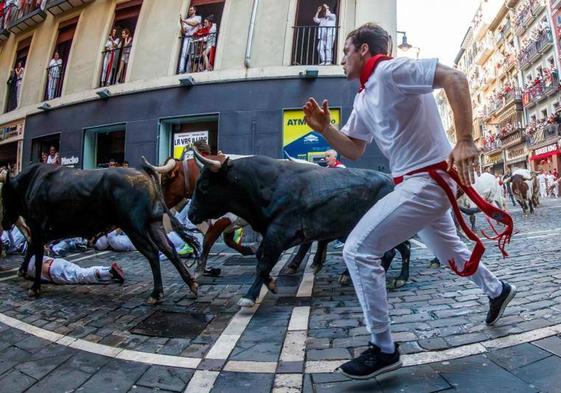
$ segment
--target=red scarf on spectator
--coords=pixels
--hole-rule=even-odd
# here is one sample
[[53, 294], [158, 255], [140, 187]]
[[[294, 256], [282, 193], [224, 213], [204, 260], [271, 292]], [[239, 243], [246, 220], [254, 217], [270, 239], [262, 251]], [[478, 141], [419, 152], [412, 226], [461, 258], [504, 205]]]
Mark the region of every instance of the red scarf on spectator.
[[373, 73], [380, 62], [383, 61], [392, 59], [392, 57], [382, 54], [378, 54], [371, 57], [362, 68], [360, 79], [360, 85], [359, 92], [365, 89], [365, 86], [368, 80]]

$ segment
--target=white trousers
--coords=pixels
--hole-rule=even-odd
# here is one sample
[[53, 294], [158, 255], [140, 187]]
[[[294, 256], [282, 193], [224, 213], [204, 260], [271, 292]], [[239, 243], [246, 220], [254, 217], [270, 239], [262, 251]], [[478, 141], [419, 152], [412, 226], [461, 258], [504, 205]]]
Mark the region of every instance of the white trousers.
[[[343, 257], [348, 268], [360, 303], [363, 310], [366, 326], [370, 333], [381, 333], [388, 330], [390, 323], [388, 312], [385, 272], [380, 259], [386, 251], [418, 234], [422, 241], [430, 248], [440, 261], [455, 261], [459, 269], [463, 269], [464, 262], [469, 259], [471, 252], [459, 238], [451, 215], [450, 204], [444, 191], [428, 174], [423, 173], [412, 176], [406, 176], [404, 181], [396, 187], [394, 191], [375, 204], [362, 218], [349, 236], [343, 250]], [[499, 296], [502, 290], [502, 283], [480, 262], [477, 272], [469, 278], [482, 289], [485, 294], [492, 298]], [[453, 190], [456, 188], [452, 180], [445, 175]]]
[[109, 247], [118, 252], [135, 251], [136, 249], [126, 234], [122, 233], [117, 233], [117, 231], [113, 231], [107, 235], [107, 239]]
[[333, 60], [333, 53], [334, 35], [330, 34], [332, 35], [328, 35], [324, 38], [319, 39], [318, 42], [317, 49], [319, 53], [320, 61], [321, 64], [332, 64]]
[[189, 35], [189, 37], [184, 37], [182, 44], [180, 59], [180, 63], [178, 73], [186, 73], [190, 72], [191, 54], [191, 45], [192, 39]]
[[[41, 276], [42, 280], [58, 284], [102, 284], [111, 282], [112, 278], [110, 271], [110, 267], [102, 266], [95, 266], [87, 268], [83, 268], [62, 258], [54, 258], [47, 275], [43, 270]], [[32, 256], [28, 265], [27, 277], [32, 278], [35, 276], [35, 256]], [[49, 262], [50, 258], [43, 257], [43, 263]]]
[[545, 198], [547, 197], [547, 190], [546, 183], [541, 183], [540, 181], [539, 185], [540, 197]]

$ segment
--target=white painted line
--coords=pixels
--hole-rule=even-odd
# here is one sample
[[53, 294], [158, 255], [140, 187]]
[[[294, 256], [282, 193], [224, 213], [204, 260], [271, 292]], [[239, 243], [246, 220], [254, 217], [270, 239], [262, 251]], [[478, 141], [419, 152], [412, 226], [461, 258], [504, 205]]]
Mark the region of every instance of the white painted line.
[[466, 357], [487, 352], [487, 349], [479, 343], [476, 343], [448, 349], [441, 351], [424, 352], [402, 356], [403, 366], [409, 366], [425, 364], [444, 361]]
[[124, 349], [96, 343], [80, 339], [77, 339], [70, 344], [69, 347], [72, 348], [109, 357], [116, 358], [117, 356]]
[[525, 240], [541, 238], [556, 236], [560, 236], [559, 235], [558, 233], [551, 233], [553, 234], [548, 234], [533, 236], [527, 237], [520, 240]]
[[246, 361], [228, 361], [222, 370], [232, 372], [255, 373], [275, 373], [277, 366], [277, 362], [268, 362]]
[[425, 244], [415, 239], [410, 239], [409, 241], [413, 244], [418, 246], [424, 249], [428, 248], [427, 247]]
[[521, 333], [500, 338], [486, 341], [481, 343], [485, 348], [489, 349], [493, 349], [504, 348], [537, 340], [554, 335], [561, 333], [561, 324], [560, 324], [549, 327], [546, 327], [527, 332]]
[[69, 262], [73, 262], [73, 263], [87, 259], [95, 257], [98, 257], [110, 253], [110, 251], [105, 251], [97, 253], [96, 253], [79, 258], [71, 261]]
[[310, 306], [301, 306], [299, 307], [294, 307], [292, 312], [291, 317], [288, 328], [288, 331], [308, 330], [308, 321], [311, 308]]
[[16, 278], [19, 276], [17, 275], [13, 275], [9, 276], [0, 278], [0, 282], [10, 280], [14, 278]]
[[[205, 357], [207, 359], [215, 359], [224, 360], [228, 359], [236, 344], [248, 325], [251, 319], [259, 307], [261, 302], [268, 291], [264, 286], [261, 290], [260, 295], [253, 307], [247, 308], [241, 308], [234, 316], [215, 343], [211, 348]], [[279, 260], [272, 270], [270, 275], [274, 278], [276, 278], [288, 260], [291, 254], [286, 252]]]
[[216, 371], [197, 370], [194, 374], [187, 386], [184, 393], [209, 393], [213, 387], [216, 380], [220, 372]]
[[521, 232], [516, 234], [516, 236], [521, 235], [531, 235], [541, 233], [547, 233], [552, 232], [561, 231], [561, 227], [559, 228], [553, 228], [548, 230], [544, 230], [527, 232]]
[[297, 292], [296, 297], [312, 297], [314, 283], [315, 275], [311, 266], [313, 264], [313, 260], [315, 255], [314, 253], [310, 253], [307, 261], [302, 279]]
[[170, 355], [156, 354], [142, 352], [124, 349], [115, 357], [118, 359], [126, 360], [150, 364], [156, 364], [164, 366], [174, 367], [189, 368], [193, 369], [197, 368], [201, 361], [201, 358], [191, 358], [174, 356]]
[[302, 383], [303, 375], [301, 374], [276, 374], [272, 393], [301, 393], [303, 381]]
[[18, 271], [19, 267], [17, 267], [15, 268], [3, 270], [0, 270], [0, 274], [2, 273], [6, 273], [11, 272]]
[[280, 360], [284, 362], [295, 361], [299, 362], [304, 361], [307, 335], [307, 331], [288, 331], [286, 335], [280, 357]]

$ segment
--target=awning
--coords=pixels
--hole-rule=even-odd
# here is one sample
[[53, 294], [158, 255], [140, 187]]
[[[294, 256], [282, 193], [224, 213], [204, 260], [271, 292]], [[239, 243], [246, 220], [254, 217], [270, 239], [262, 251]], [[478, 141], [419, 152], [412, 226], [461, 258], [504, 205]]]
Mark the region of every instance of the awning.
[[558, 149], [551, 151], [545, 153], [534, 155], [530, 157], [530, 160], [535, 161], [545, 159], [552, 156], [557, 155], [561, 155], [561, 151]]

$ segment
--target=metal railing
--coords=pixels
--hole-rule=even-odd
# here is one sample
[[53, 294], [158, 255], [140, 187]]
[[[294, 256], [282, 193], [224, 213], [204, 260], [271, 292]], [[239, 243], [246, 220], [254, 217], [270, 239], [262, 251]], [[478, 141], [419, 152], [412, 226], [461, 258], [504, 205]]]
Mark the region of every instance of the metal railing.
[[100, 87], [122, 83], [125, 81], [132, 44], [126, 46], [108, 50], [104, 50], [102, 53], [102, 67], [99, 82]]
[[524, 91], [522, 97], [523, 106], [527, 106], [533, 104], [542, 100], [542, 99], [559, 90], [560, 85], [558, 77], [552, 76], [542, 82], [538, 83]]
[[553, 43], [553, 38], [550, 30], [548, 29], [543, 31], [537, 39], [522, 49], [518, 57], [519, 62], [522, 69], [529, 64], [545, 47]]
[[0, 31], [8, 28], [13, 25], [19, 20], [23, 19], [32, 13], [39, 9], [43, 9], [44, 2], [37, 4], [34, 2], [30, 3], [24, 0], [22, 8], [20, 8], [15, 4], [11, 4], [4, 8], [4, 14], [0, 21]]
[[193, 73], [205, 71], [212, 71], [214, 67], [214, 62], [217, 40], [217, 33], [212, 33], [201, 36], [196, 34], [190, 35], [180, 36], [181, 49], [177, 67], [177, 74], [189, 73]]
[[535, 145], [544, 141], [552, 137], [559, 136], [560, 132], [559, 124], [543, 124], [538, 126], [535, 132], [528, 135], [528, 139], [529, 145]]
[[65, 70], [65, 65], [63, 61], [62, 63], [47, 67], [47, 83], [44, 96], [44, 100], [50, 100], [61, 96], [62, 92], [62, 87]]
[[294, 26], [294, 36], [292, 56], [292, 65], [329, 65], [336, 64], [336, 46], [338, 27], [302, 26]]

